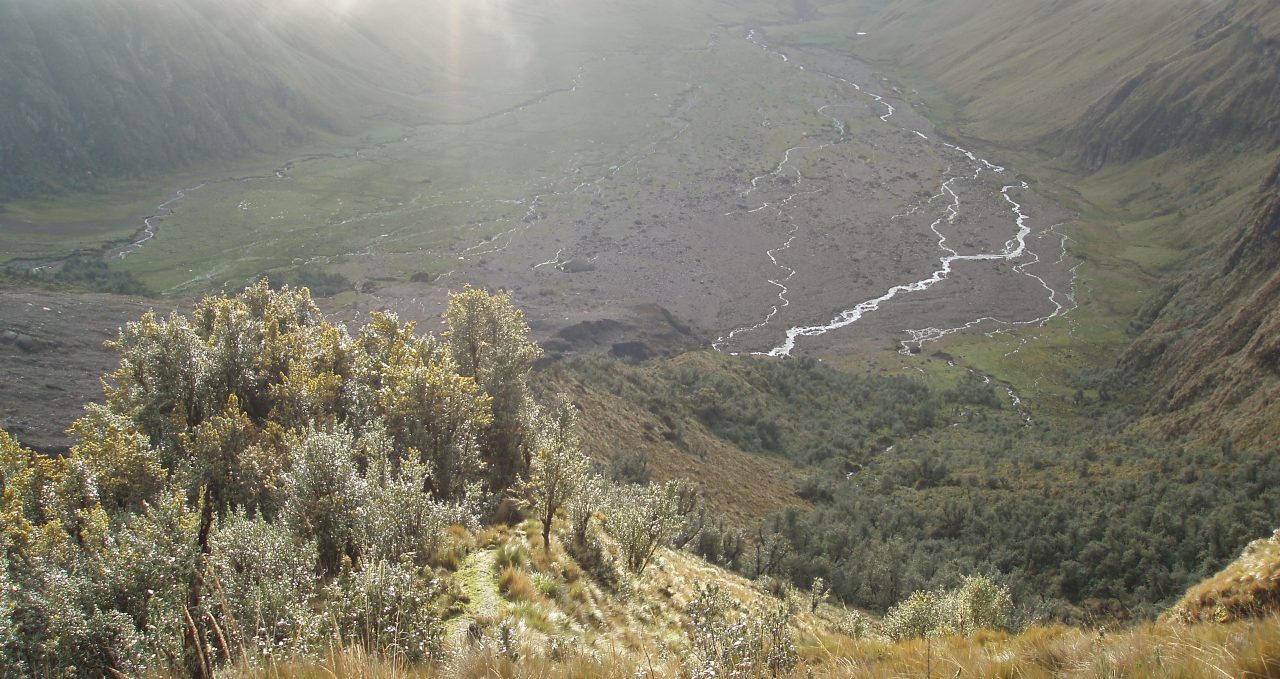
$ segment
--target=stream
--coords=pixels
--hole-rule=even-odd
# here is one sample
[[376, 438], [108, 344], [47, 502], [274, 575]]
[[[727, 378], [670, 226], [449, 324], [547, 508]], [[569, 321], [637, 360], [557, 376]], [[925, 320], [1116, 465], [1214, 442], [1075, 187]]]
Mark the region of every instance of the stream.
[[[849, 326], [901, 296], [927, 290], [950, 277], [957, 263], [994, 261], [1011, 263], [1013, 271], [1036, 280], [1045, 291], [1053, 308], [1048, 314], [1028, 320], [1009, 320], [987, 315], [950, 328], [930, 327], [904, 330], [910, 337], [900, 343], [900, 352], [906, 354], [918, 351], [925, 344], [988, 322], [1003, 326], [1040, 326], [1068, 313], [1076, 307], [1073, 290], [1059, 300], [1059, 293], [1042, 277], [1027, 269], [1041, 261], [1039, 256], [1028, 249], [1027, 238], [1031, 235], [1030, 218], [1013, 193], [1029, 190], [1031, 185], [1024, 181], [1003, 185], [1000, 194], [1009, 207], [1016, 230], [999, 251], [962, 254], [949, 245], [941, 227], [955, 223], [960, 214], [961, 200], [954, 184], [960, 179], [977, 180], [984, 171], [1003, 176], [1007, 169], [994, 164], [959, 146], [943, 142], [941, 146], [963, 157], [973, 172], [969, 175], [956, 174], [942, 181], [939, 191], [925, 203], [941, 199], [948, 201], [942, 213], [929, 227], [937, 239], [937, 247], [943, 253], [938, 260], [938, 267], [924, 278], [891, 286], [878, 296], [860, 301], [841, 311], [824, 323], [794, 326], [787, 329], [781, 342], [769, 350], [753, 352], [758, 355], [790, 357], [801, 337], [815, 337]], [[734, 329], [718, 338], [712, 347], [721, 352], [738, 335], [763, 328], [775, 318], [781, 309], [791, 304], [787, 284], [798, 271], [779, 257], [794, 244], [799, 228], [785, 213], [786, 206], [803, 193], [797, 191], [776, 206], [766, 203], [748, 212], [772, 208], [781, 222], [788, 223], [789, 227], [781, 244], [766, 251], [767, 257], [784, 275], [767, 279], [768, 283], [779, 288], [778, 299], [758, 323]], [[796, 188], [803, 185], [804, 177], [798, 168], [791, 165], [793, 153], [803, 150], [821, 151], [844, 138], [846, 133], [843, 121], [826, 114], [826, 110], [842, 104], [826, 104], [817, 109], [819, 114], [832, 119], [838, 134], [837, 141], [815, 146], [798, 146], [787, 149], [772, 173], [753, 178], [742, 195], [749, 196], [763, 179], [794, 173]], [[843, 77], [817, 70], [809, 70], [851, 88], [886, 108], [878, 120], [889, 125], [896, 110], [886, 99]], [[806, 68], [783, 52], [769, 46], [755, 29], [750, 29], [745, 38], [761, 49], [802, 71]], [[1066, 257], [1067, 237], [1055, 231], [1059, 224], [1041, 233], [1061, 236], [1062, 260]], [[895, 215], [893, 219], [909, 216], [924, 207], [916, 204], [905, 214]], [[921, 139], [930, 141], [929, 136], [918, 130], [910, 130]]]
[[288, 173], [294, 163], [292, 161], [275, 170], [272, 175], [260, 175], [201, 182], [195, 185], [179, 189], [156, 207], [154, 214], [144, 218], [142, 229], [128, 245], [109, 248], [103, 258], [109, 260], [122, 260], [141, 249], [144, 245], [155, 238], [159, 224], [174, 212], [174, 205], [190, 194], [212, 185], [228, 183], [239, 183], [272, 179], [288, 179]]
[[[864, 79], [817, 57], [811, 66], [768, 44], [760, 30], [749, 29], [744, 39], [783, 64], [779, 78], [822, 82], [824, 101], [813, 101], [804, 115], [817, 114], [798, 144], [794, 138], [778, 144], [770, 154], [789, 144], [772, 167], [744, 184], [745, 174], [726, 180], [728, 203], [736, 193], [741, 204], [715, 203], [716, 216], [752, 215], [769, 221], [763, 241], [751, 243], [749, 256], [764, 252], [765, 272], [748, 274], [765, 279], [767, 293], [727, 321], [736, 325], [712, 341], [714, 350], [731, 352], [751, 335], [753, 354], [790, 358], [803, 338], [817, 337], [847, 327], [913, 293], [923, 292], [950, 278], [959, 264], [989, 262], [1035, 281], [1035, 301], [1043, 290], [1047, 307], [1004, 316], [1000, 308], [960, 323], [964, 315], [926, 327], [901, 329], [900, 353], [917, 353], [924, 345], [970, 329], [998, 333], [1021, 327], [1039, 327], [1076, 309], [1075, 266], [1071, 268], [1071, 290], [1059, 290], [1037, 265], [1052, 266], [1053, 256], [1040, 257], [1028, 244], [1049, 244], [1044, 238], [1058, 239], [1058, 265], [1066, 259], [1068, 238], [1054, 226], [1034, 232], [1025, 194], [1031, 186], [1000, 166], [939, 138], [925, 123], [911, 124], [917, 119], [911, 109], [896, 109], [890, 92], [878, 93], [848, 78]], [[331, 217], [328, 225], [338, 226], [433, 209], [483, 203], [507, 205], [499, 214], [471, 215], [471, 221], [453, 226], [459, 241], [436, 253], [455, 261], [459, 273], [484, 264], [484, 258], [512, 248], [506, 259], [519, 258], [525, 244], [546, 249], [518, 264], [521, 271], [545, 275], [589, 254], [542, 239], [542, 231], [564, 227], [555, 214], [569, 196], [597, 198], [614, 190], [609, 181], [652, 156], [665, 157], [694, 123], [683, 114], [703, 96], [701, 85], [689, 84], [654, 133], [610, 149], [603, 158], [581, 153], [558, 163], [547, 175], [504, 196], [472, 200], [457, 196], [419, 194], [380, 210]], [[812, 228], [805, 210], [839, 197], [853, 207], [859, 198], [854, 189], [841, 189], [811, 168], [811, 161], [851, 155], [827, 150], [845, 142], [867, 144], [866, 129], [846, 124], [857, 115], [868, 125], [910, 138], [908, 149], [939, 161], [883, 215], [884, 220], [909, 219], [912, 255], [926, 254], [929, 259], [906, 275], [897, 274], [854, 295], [842, 284], [827, 289], [827, 296], [806, 298], [815, 274], [827, 271], [805, 266], [808, 249], [834, 233]], [[289, 179], [290, 163], [268, 176], [213, 180], [177, 190], [156, 208], [130, 243], [105, 252], [114, 261], [128, 257], [155, 239], [159, 227], [189, 195], [220, 183]], [[554, 96], [583, 97], [595, 64], [608, 56], [581, 62], [567, 83], [486, 117], [515, 115]], [[974, 198], [986, 223], [1000, 226], [999, 234], [976, 252], [956, 231], [972, 220], [973, 206], [966, 211], [961, 199], [971, 200], [974, 181], [981, 181], [982, 199]], [[1005, 239], [1005, 217], [990, 219], [997, 211], [1007, 216], [1010, 236]], [[832, 289], [843, 291], [844, 299], [828, 299]], [[936, 183], [927, 177], [946, 165]], [[352, 254], [375, 256], [376, 247]], [[798, 310], [817, 306], [822, 305], [797, 318]], [[872, 140], [870, 147], [880, 149], [882, 140]]]

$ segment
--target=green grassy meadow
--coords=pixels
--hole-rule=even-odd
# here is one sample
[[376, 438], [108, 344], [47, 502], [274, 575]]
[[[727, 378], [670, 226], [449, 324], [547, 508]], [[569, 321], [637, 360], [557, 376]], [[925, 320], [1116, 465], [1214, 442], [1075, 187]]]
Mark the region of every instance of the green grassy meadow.
[[[288, 153], [225, 164], [195, 166], [166, 176], [112, 184], [112, 191], [9, 203], [3, 216], [36, 225], [30, 230], [6, 229], [0, 240], [6, 259], [50, 258], [130, 238], [157, 206], [179, 188], [207, 184], [174, 204], [153, 242], [112, 267], [134, 274], [151, 289], [162, 294], [199, 294], [306, 263], [357, 274], [370, 270], [403, 279], [420, 270], [439, 274], [519, 225], [536, 199], [540, 208], [554, 201], [560, 219], [576, 219], [600, 198], [584, 184], [610, 182], [609, 201], [638, 199], [627, 183], [671, 175], [686, 188], [720, 167], [724, 137], [753, 137], [759, 117], [796, 115], [786, 98], [800, 95], [769, 79], [786, 73], [742, 69], [759, 63], [734, 29], [722, 32], [727, 49], [708, 58], [707, 34], [716, 18], [674, 2], [642, 7], [602, 7], [584, 3], [573, 9], [512, 12], [504, 36], [459, 29], [458, 44], [446, 57], [459, 61], [413, 103], [415, 118], [429, 121], [407, 125], [367, 119], [368, 130], [356, 136], [329, 136]], [[713, 74], [720, 81], [724, 118], [702, 144], [679, 145], [679, 158], [665, 158], [687, 123], [679, 117], [700, 96], [698, 83]], [[781, 137], [764, 145], [765, 159], [791, 142]], [[740, 103], [759, 102], [749, 116], [735, 120]], [[270, 176], [288, 162], [288, 179]], [[505, 60], [532, 56], [515, 69]], [[764, 169], [740, 167], [741, 174]]]

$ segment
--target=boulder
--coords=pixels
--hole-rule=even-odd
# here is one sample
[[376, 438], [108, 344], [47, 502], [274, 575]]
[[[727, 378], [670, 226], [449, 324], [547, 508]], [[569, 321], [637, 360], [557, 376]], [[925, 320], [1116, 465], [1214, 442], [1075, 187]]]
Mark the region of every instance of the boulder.
[[29, 353], [39, 351], [42, 347], [40, 342], [32, 336], [27, 334], [17, 334], [14, 340], [14, 344], [20, 349]]

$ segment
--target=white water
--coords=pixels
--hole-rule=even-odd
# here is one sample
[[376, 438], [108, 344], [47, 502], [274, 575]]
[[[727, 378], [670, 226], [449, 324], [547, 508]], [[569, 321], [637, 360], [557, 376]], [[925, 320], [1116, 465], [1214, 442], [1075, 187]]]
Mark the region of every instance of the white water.
[[[943, 182], [939, 193], [929, 201], [940, 197], [951, 198], [942, 215], [929, 226], [938, 239], [938, 246], [945, 254], [939, 258], [940, 267], [925, 278], [909, 283], [894, 285], [877, 297], [865, 300], [841, 312], [826, 323], [793, 327], [787, 330], [784, 341], [769, 351], [754, 353], [777, 357], [790, 357], [800, 337], [813, 337], [854, 324], [866, 315], [901, 295], [927, 290], [950, 276], [956, 262], [997, 261], [1014, 261], [1028, 254], [1032, 259], [1014, 266], [1012, 270], [1036, 280], [1046, 291], [1053, 310], [1047, 315], [1027, 321], [1007, 321], [991, 316], [982, 317], [953, 328], [907, 329], [910, 339], [901, 343], [901, 351], [908, 354], [913, 344], [917, 349], [924, 343], [989, 322], [1006, 325], [1041, 326], [1075, 308], [1074, 289], [1067, 296], [1068, 306], [1059, 301], [1057, 291], [1042, 278], [1026, 269], [1040, 262], [1039, 256], [1027, 248], [1027, 237], [1032, 233], [1028, 223], [1029, 217], [1010, 193], [1014, 189], [1030, 189], [1026, 182], [1002, 186], [1001, 195], [1010, 206], [1017, 229], [1015, 235], [1006, 241], [1001, 251], [962, 255], [947, 244], [947, 238], [938, 228], [945, 223], [954, 223], [959, 214], [960, 198], [953, 185], [961, 177], [953, 176]], [[712, 346], [719, 351], [737, 335], [764, 327], [776, 316], [780, 309], [790, 304], [786, 282], [796, 275], [796, 270], [780, 261], [776, 255], [790, 248], [800, 227], [792, 222], [782, 245], [765, 252], [771, 262], [785, 273], [784, 277], [767, 281], [780, 288], [779, 302], [772, 306], [760, 323], [738, 328], [717, 339]], [[960, 153], [975, 166], [971, 179], [976, 179], [984, 170], [1002, 175], [1006, 168], [994, 164], [959, 146], [943, 142], [945, 147]], [[883, 97], [866, 91], [858, 84], [830, 73], [812, 71], [843, 84], [873, 99], [887, 110], [879, 119], [887, 123], [897, 110]], [[780, 175], [790, 162], [792, 152], [805, 147], [794, 147], [787, 151], [772, 173], [753, 178], [743, 195], [748, 195], [767, 177]], [[768, 46], [753, 28], [746, 36], [754, 45], [788, 63], [794, 63], [787, 55]], [[845, 124], [837, 118], [832, 118], [840, 137], [845, 135]], [[891, 220], [909, 216], [917, 212], [921, 206], [915, 205], [906, 213], [892, 216]], [[781, 209], [766, 202], [748, 213], [772, 207], [782, 216]], [[928, 141], [929, 137], [918, 130], [911, 131], [921, 139]], [[799, 169], [792, 167], [799, 183], [804, 179]], [[1064, 235], [1059, 264], [1066, 255]], [[818, 109], [824, 116], [829, 104]], [[815, 147], [820, 150], [830, 144]]]
[[188, 193], [205, 187], [208, 182], [203, 182], [196, 185], [177, 190], [171, 197], [156, 207], [157, 214], [143, 219], [144, 227], [140, 237], [114, 254], [115, 258], [122, 260], [142, 247], [156, 236], [156, 228], [161, 221], [173, 213], [172, 205], [186, 197]]
[[1006, 390], [1012, 405], [1019, 413], [1028, 427], [1034, 424], [1031, 414], [1025, 409], [1023, 401], [1012, 387], [1007, 386]]
[[[775, 211], [778, 221], [787, 223], [788, 227], [783, 242], [778, 246], [764, 251], [773, 266], [783, 272], [783, 276], [767, 279], [768, 283], [778, 288], [778, 301], [772, 305], [761, 321], [755, 324], [736, 328], [716, 339], [711, 346], [719, 352], [731, 341], [741, 334], [757, 330], [768, 325], [781, 309], [790, 305], [787, 282], [796, 275], [797, 270], [779, 260], [779, 255], [792, 247], [798, 235], [799, 226], [786, 215], [785, 208], [799, 197], [816, 194], [821, 190], [793, 192], [776, 205], [767, 201], [756, 207], [746, 210], [747, 215], [770, 209]], [[830, 119], [837, 135], [835, 140], [815, 145], [801, 145], [786, 149], [782, 158], [771, 172], [751, 178], [749, 185], [741, 194], [744, 198], [759, 188], [761, 181], [770, 178], [776, 179], [794, 172], [796, 188], [803, 185], [805, 177], [801, 171], [792, 164], [792, 154], [804, 150], [819, 152], [847, 138], [847, 130], [843, 120], [827, 113], [827, 109], [854, 106], [854, 104], [841, 102], [825, 104], [817, 108], [817, 113]], [[849, 86], [886, 107], [887, 112], [879, 118], [884, 121], [894, 114], [895, 108], [878, 95], [866, 92], [858, 85], [840, 77], [818, 71], [813, 71], [828, 78]], [[792, 62], [787, 55], [771, 48], [758, 38], [757, 32], [753, 28], [746, 36], [749, 41], [766, 52], [779, 58], [785, 63]], [[796, 65], [800, 70], [804, 70], [804, 65]], [[734, 215], [728, 211], [725, 216]]]
[[[798, 271], [784, 264], [777, 258], [780, 253], [789, 249], [796, 239], [799, 228], [794, 222], [787, 220], [790, 225], [786, 238], [780, 246], [766, 251], [766, 254], [775, 267], [785, 272], [785, 276], [767, 280], [779, 289], [777, 296], [779, 301], [771, 306], [770, 310], [760, 322], [754, 325], [737, 328], [716, 340], [712, 345], [715, 350], [720, 351], [724, 345], [733, 340], [737, 335], [759, 329], [767, 325], [780, 310], [790, 304], [788, 297], [789, 289], [786, 284]], [[784, 208], [802, 193], [793, 193], [776, 208], [780, 221], [784, 218]], [[809, 195], [818, 192], [813, 190], [802, 195]]]
[[[1055, 306], [1049, 314], [1028, 320], [1005, 320], [990, 315], [972, 320], [961, 326], [946, 329], [930, 328], [906, 331], [911, 335], [911, 339], [904, 341], [900, 353], [910, 353], [910, 346], [914, 344], [917, 349], [921, 348], [924, 342], [936, 341], [948, 335], [967, 330], [983, 323], [993, 323], [1006, 327], [989, 332], [988, 336], [1004, 332], [1010, 328], [1020, 326], [1042, 327], [1050, 321], [1067, 315], [1078, 307], [1075, 297], [1074, 287], [1078, 264], [1070, 269], [1072, 279], [1069, 291], [1065, 295], [1066, 305], [1058, 300], [1058, 292], [1042, 277], [1027, 271], [1028, 267], [1041, 263], [1039, 255], [1029, 249], [1025, 251], [1033, 260], [1012, 267], [1014, 271], [1036, 280], [1048, 293], [1048, 301]], [[1070, 238], [1055, 231], [1062, 223], [1051, 226], [1040, 233], [1040, 237], [1047, 235], [1055, 235], [1060, 237], [1060, 254], [1055, 264], [1061, 264], [1068, 255], [1066, 244]], [[1003, 355], [1007, 357], [1017, 354], [1027, 343], [1029, 339], [1022, 337], [1015, 348]], [[1005, 198], [1011, 202], [1006, 192]]]
[[[1016, 187], [1009, 185], [1001, 191], [1013, 206], [1019, 228], [1018, 234], [1007, 243], [1004, 252], [961, 255], [946, 244], [946, 236], [938, 229], [943, 222], [953, 222], [959, 213], [960, 198], [951, 186], [960, 177], [953, 177], [942, 184], [942, 193], [951, 197], [952, 201], [946, 208], [946, 215], [935, 220], [930, 228], [938, 237], [938, 247], [950, 254], [939, 259], [941, 266], [928, 277], [911, 283], [895, 285], [878, 297], [861, 302], [853, 307], [843, 311], [826, 324], [794, 327], [787, 331], [784, 343], [766, 352], [757, 353], [777, 357], [790, 356], [798, 338], [816, 336], [851, 325], [859, 320], [867, 313], [879, 309], [881, 305], [903, 294], [927, 290], [937, 283], [949, 277], [956, 262], [976, 261], [1011, 260], [1022, 255], [1025, 250], [1025, 236], [1031, 232], [1025, 223], [1026, 216], [1021, 213], [1021, 206], [1008, 196], [1008, 191]], [[929, 341], [928, 333], [945, 332], [930, 328], [923, 331], [910, 331], [913, 335], [912, 341]], [[924, 333], [917, 337], [916, 332]]]
[[535, 270], [544, 266], [551, 266], [558, 269], [567, 261], [563, 259], [564, 248], [560, 248], [552, 259], [533, 265], [531, 269]]

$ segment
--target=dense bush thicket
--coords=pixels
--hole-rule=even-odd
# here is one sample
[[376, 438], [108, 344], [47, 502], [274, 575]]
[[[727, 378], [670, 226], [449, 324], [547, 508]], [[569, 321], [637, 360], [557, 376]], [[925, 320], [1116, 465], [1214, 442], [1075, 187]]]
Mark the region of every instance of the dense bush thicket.
[[813, 360], [761, 361], [685, 356], [673, 361], [634, 366], [595, 359], [564, 362], [550, 380], [567, 379], [620, 396], [655, 413], [678, 446], [688, 428], [698, 425], [745, 450], [789, 457], [812, 470], [799, 492], [814, 508], [783, 511], [759, 526], [732, 526], [710, 520], [692, 547], [710, 559], [755, 575], [784, 575], [802, 587], [821, 577], [845, 603], [884, 611], [916, 590], [930, 592], [958, 586], [964, 576], [984, 572], [1006, 583], [1028, 614], [1070, 621], [1152, 617], [1193, 583], [1217, 571], [1253, 537], [1270, 532], [1280, 509], [1280, 450], [1196, 449], [1129, 436], [1114, 420], [1120, 409], [1109, 404], [1113, 417], [1055, 423], [1041, 415], [1031, 427], [1007, 404], [997, 386], [971, 372], [948, 389], [932, 389], [918, 381], [900, 377], [866, 377], [841, 373]]
[[327, 272], [314, 266], [300, 266], [285, 271], [272, 281], [272, 286], [275, 290], [287, 286], [297, 288], [306, 287], [314, 298], [324, 298], [331, 297], [346, 291], [354, 290], [354, 283], [341, 273]]
[[513, 499], [542, 524], [542, 548], [550, 560], [552, 523], [568, 518], [566, 549], [605, 586], [628, 587], [663, 546], [685, 546], [700, 532], [706, 514], [692, 484], [619, 485], [592, 474], [579, 446], [575, 408], [564, 400], [545, 408], [532, 399], [526, 379], [540, 352], [528, 339], [525, 321], [506, 296], [469, 289], [450, 298], [444, 337], [420, 336], [391, 314], [377, 314], [354, 335], [324, 320], [305, 289], [271, 289], [264, 281], [233, 297], [205, 298], [188, 317], [147, 315], [123, 329], [113, 345], [122, 353], [119, 367], [105, 382], [106, 404], [89, 406], [71, 430], [79, 441], [66, 458], [48, 458], [27, 450], [0, 433], [0, 676], [133, 676], [164, 670], [209, 677], [221, 667], [324, 654], [349, 645], [405, 663], [442, 658], [445, 621], [459, 599], [451, 574], [482, 518], [503, 512]]
[[13, 262], [0, 270], [0, 279], [9, 278], [28, 284], [34, 281], [43, 281], [96, 292], [145, 296], [151, 293], [131, 272], [110, 269], [99, 254], [82, 254], [69, 257], [62, 261], [61, 265], [52, 270], [46, 269], [34, 270], [29, 263], [25, 265], [21, 262]]
[[439, 654], [439, 615], [429, 561], [441, 549], [450, 524], [470, 525], [520, 474], [538, 480], [538, 452], [554, 447], [547, 416], [529, 397], [524, 382], [537, 351], [520, 316], [506, 298], [470, 289], [452, 298], [445, 338], [421, 336], [389, 314], [378, 314], [354, 335], [324, 320], [304, 289], [272, 291], [264, 282], [237, 295], [199, 301], [190, 317], [148, 315], [124, 328], [115, 344], [123, 358], [106, 383], [106, 405], [90, 406], [72, 429], [79, 441], [67, 458], [44, 459], [0, 434], [2, 606], [9, 614], [0, 633], [0, 677], [33, 674], [95, 676], [172, 666], [201, 675], [226, 662], [325, 649], [336, 639], [355, 641], [374, 651], [393, 647], [404, 660]]
[[[998, 572], [1006, 575], [1020, 602], [1043, 602], [1045, 612], [1070, 619], [1083, 614], [1103, 618], [1154, 615], [1193, 583], [1215, 572], [1254, 536], [1270, 531], [1280, 506], [1280, 455], [1238, 452], [1228, 454], [1139, 448], [1108, 451], [1107, 460], [1081, 463], [1065, 449], [1062, 459], [1015, 460], [1002, 455], [993, 470], [930, 476], [917, 490], [914, 482], [926, 479], [900, 467], [879, 478], [851, 479], [833, 492], [831, 501], [810, 512], [788, 512], [774, 518], [768, 527], [784, 537], [793, 551], [778, 568], [799, 578], [826, 577], [844, 600], [882, 610], [910, 591], [948, 585], [967, 572]], [[965, 470], [986, 463], [952, 450], [949, 464]]]
[[[968, 394], [951, 401], [932, 391], [920, 381], [904, 377], [867, 377], [834, 370], [807, 356], [793, 361], [705, 361], [693, 356], [686, 360], [634, 365], [603, 358], [581, 358], [551, 368], [550, 381], [569, 373], [584, 383], [635, 402], [656, 415], [665, 427], [664, 438], [682, 444], [684, 428], [693, 421], [743, 450], [785, 456], [805, 464], [819, 465], [830, 460], [856, 462], [896, 440], [930, 429], [944, 420], [947, 407], [976, 397]], [[990, 384], [976, 398], [998, 404]]]

